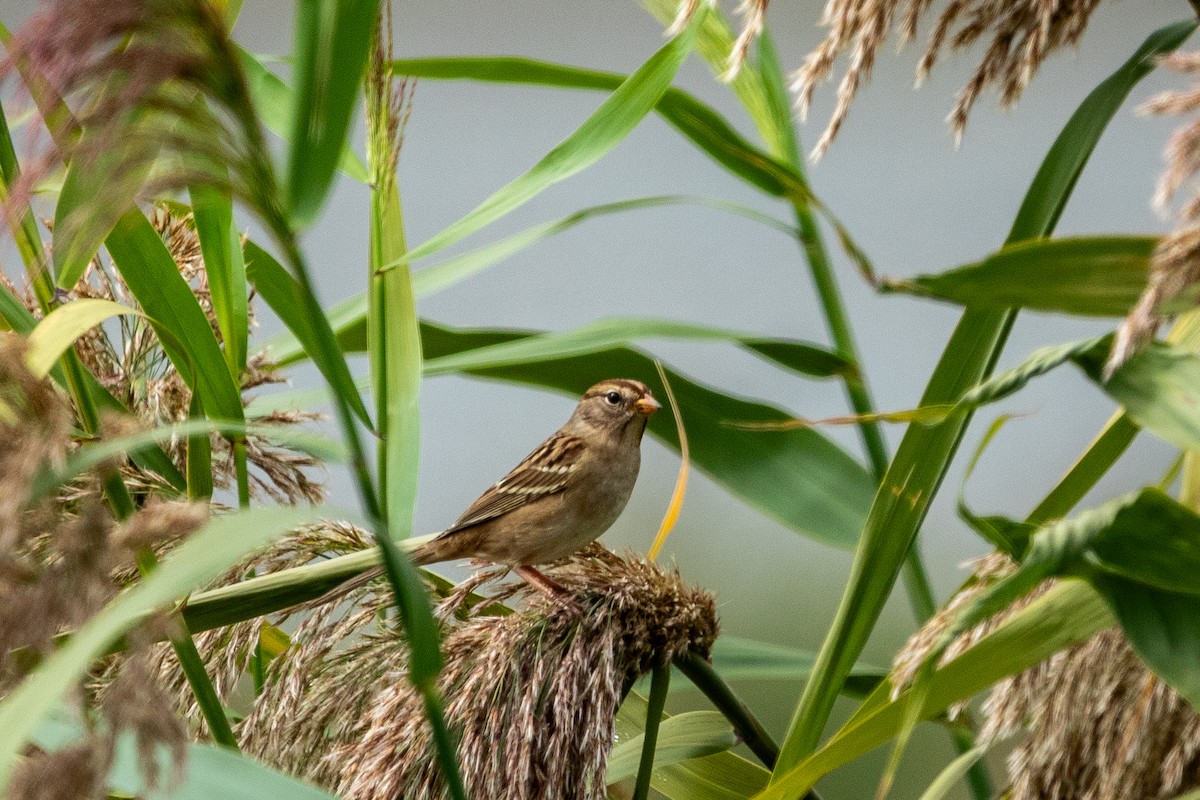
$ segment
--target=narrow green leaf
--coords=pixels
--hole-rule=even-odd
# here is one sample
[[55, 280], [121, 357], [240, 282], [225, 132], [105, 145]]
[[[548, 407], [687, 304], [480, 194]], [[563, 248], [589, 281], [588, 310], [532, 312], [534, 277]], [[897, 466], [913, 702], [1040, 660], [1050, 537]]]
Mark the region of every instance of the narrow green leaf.
[[[655, 106], [655, 110], [669, 123], [715, 161], [740, 179], [773, 196], [810, 198], [810, 193], [803, 179], [792, 169], [749, 142], [715, 110], [682, 90], [673, 87], [666, 90]], [[393, 62], [396, 73], [426, 79], [462, 79], [592, 90], [613, 91], [629, 78], [625, 75], [515, 57], [458, 57], [403, 60]], [[719, 16], [710, 13], [704, 24], [705, 28]]]
[[[797, 706], [772, 779], [775, 783], [815, 751], [840, 687], [874, 627], [971, 417], [962, 413], [933, 428], [910, 424], [880, 486], [858, 545], [849, 580], [832, 627], [821, 650], [814, 673]], [[1030, 187], [1010, 231], [1006, 244], [1050, 236], [1085, 164], [1109, 121], [1137, 82], [1154, 68], [1158, 56], [1176, 48], [1197, 27], [1195, 21], [1166, 27], [1152, 34], [1131, 58], [1082, 102], [1050, 149]], [[964, 392], [987, 377], [998, 358], [1016, 317], [1013, 310], [968, 309], [960, 320], [918, 404], [923, 407], [958, 401]]]
[[[137, 744], [132, 733], [118, 737], [112, 764], [105, 784], [111, 792], [130, 796], [179, 800], [210, 800], [218, 797], [227, 800], [260, 800], [265, 797], [285, 797], [291, 800], [336, 800], [334, 796], [296, 779], [276, 771], [254, 759], [211, 744], [194, 742], [187, 745], [186, 761], [178, 783], [172, 783], [169, 793], [164, 794], [161, 786], [149, 787], [142, 772]], [[32, 741], [47, 751], [56, 751], [81, 739], [84, 733], [83, 726], [61, 714], [54, 714], [37, 729]], [[167, 753], [159, 753], [160, 775], [170, 775], [171, 767]]]
[[[818, 432], [808, 429], [746, 431], [730, 426], [728, 422], [777, 423], [785, 421], [789, 415], [772, 407], [717, 392], [672, 371], [667, 371], [683, 417], [688, 421], [691, 457], [695, 465], [742, 500], [800, 533], [837, 547], [851, 547], [874, 484], [862, 467]], [[652, 360], [637, 350], [619, 347], [596, 353], [558, 357], [549, 361], [468, 369], [468, 374], [548, 387], [577, 396], [603, 377], [620, 375], [644, 380], [658, 396], [665, 396]], [[499, 331], [458, 331], [425, 323], [422, 330], [426, 364], [483, 347], [528, 338], [529, 334]], [[650, 421], [649, 432], [675, 450], [680, 445], [671, 419], [658, 415]]]
[[708, 11], [705, 3], [697, 12], [693, 21], [678, 35], [665, 45], [618, 87], [584, 123], [525, 173], [496, 192], [464, 217], [410, 252], [407, 258], [408, 262], [424, 257], [457, 241], [502, 217], [552, 185], [569, 177], [593, 164], [618, 145], [654, 107], [669, 87], [681, 65], [691, 51], [699, 28]]
[[1150, 257], [1158, 241], [1157, 237], [1126, 237], [1104, 236], [1024, 241], [1004, 247], [982, 261], [939, 274], [884, 282], [883, 290], [905, 292], [947, 300], [977, 308], [997, 308], [1014, 307], [1090, 316], [1126, 316], [1146, 287]]
[[[185, 469], [187, 481], [187, 498], [192, 501], [206, 501], [211, 498], [214, 490], [212, 452], [210, 431], [198, 430], [186, 438]], [[193, 394], [189, 404], [189, 417], [194, 420], [204, 420], [203, 407], [198, 394]]]
[[333, 176], [346, 145], [347, 132], [353, 115], [372, 40], [371, 36], [379, 6], [378, 0], [302, 0], [296, 7], [294, 79], [296, 98], [292, 118], [286, 186], [289, 210], [295, 223], [302, 227], [312, 222], [320, 211], [331, 185]]
[[743, 345], [752, 351], [802, 374], [824, 377], [847, 373], [852, 366], [839, 356], [816, 346], [799, 342], [771, 339], [703, 326], [664, 320], [629, 318], [617, 318], [598, 321], [569, 331], [525, 337], [426, 361], [425, 374], [432, 376], [449, 373], [533, 363], [594, 353], [629, 344], [635, 340], [653, 338], [726, 341]]
[[427, 296], [454, 284], [512, 256], [550, 236], [567, 230], [581, 223], [604, 215], [646, 208], [673, 205], [692, 205], [718, 209], [750, 219], [789, 234], [795, 235], [794, 229], [786, 224], [749, 207], [715, 198], [683, 196], [653, 196], [599, 205], [583, 209], [560, 219], [538, 225], [480, 248], [422, 269], [413, 275], [413, 290], [417, 297]]
[[[245, 243], [245, 253], [247, 277], [255, 288], [288, 329], [288, 340], [295, 344], [270, 348], [278, 363], [286, 363], [303, 353], [311, 358], [333, 390], [346, 399], [354, 413], [367, 427], [371, 427], [370, 417], [354, 379], [343, 357], [324, 358], [325, 353], [337, 354], [340, 349], [329, 320], [324, 314], [310, 315], [300, 284], [268, 252], [252, 242]], [[362, 296], [361, 319], [365, 320], [365, 296]], [[321, 347], [321, 341], [326, 341], [327, 347]]]
[[185, 596], [188, 592], [218, 577], [223, 571], [286, 531], [331, 514], [331, 510], [319, 507], [300, 508], [278, 507], [250, 509], [218, 517], [182, 544], [151, 574], [115, 599], [50, 656], [0, 703], [0, 786], [7, 786], [20, 751], [44, 718], [82, 678], [95, 660], [150, 612]]
[[[670, 800], [743, 800], [752, 796], [767, 785], [768, 772], [756, 764], [729, 751], [661, 766], [652, 774], [652, 787]], [[618, 744], [640, 734], [645, 726], [648, 707], [647, 700], [636, 692], [630, 692], [619, 709], [616, 721]], [[663, 715], [665, 723], [671, 717]]]
[[194, 186], [190, 190], [196, 232], [201, 248], [215, 315], [224, 345], [224, 353], [231, 375], [237, 380], [246, 366], [249, 316], [246, 276], [240, 235], [234, 222], [232, 196], [228, 191], [205, 186]]
[[1079, 176], [1108, 123], [1140, 80], [1156, 68], [1159, 56], [1173, 51], [1191, 36], [1198, 24], [1194, 18], [1166, 26], [1152, 33], [1121, 67], [1092, 91], [1066, 125], [1045, 158], [1017, 215], [1009, 238], [1010, 242], [1047, 236], [1055, 226]]
[[[1004, 621], [999, 627], [957, 658], [936, 670], [919, 716], [925, 720], [945, 711], [950, 705], [968, 699], [1003, 678], [1033, 666], [1062, 649], [1086, 639], [1114, 623], [1101, 598], [1085, 581], [1063, 581]], [[794, 800], [814, 785], [817, 780], [889, 740], [903, 727], [908, 695], [890, 701], [891, 686], [882, 684], [860, 707], [853, 717], [819, 750], [783, 774], [767, 790], [755, 796], [755, 800]]]
[[207, 414], [224, 419], [239, 420], [243, 417], [240, 391], [230, 372], [211, 326], [192, 291], [182, 277], [165, 244], [141, 211], [135, 208], [123, 214], [105, 241], [105, 245], [127, 286], [155, 327], [164, 350], [183, 379], [200, 397]]
[[1006, 398], [1026, 386], [1030, 380], [1043, 375], [1064, 364], [1082, 357], [1093, 357], [1097, 353], [1107, 353], [1111, 339], [1111, 334], [1086, 340], [1041, 348], [1035, 351], [1022, 363], [972, 387], [962, 395], [957, 405], [958, 409], [972, 409]]
[[956, 785], [966, 777], [973, 765], [981, 759], [987, 750], [987, 745], [981, 745], [970, 749], [950, 762], [940, 773], [921, 796], [920, 800], [943, 800], [949, 795]]
[[[124, 215], [138, 213], [133, 204], [142, 180], [126, 177], [120, 180], [112, 180], [114, 168], [121, 159], [117, 154], [104, 153], [86, 164], [73, 161], [69, 166], [55, 211], [52, 256], [57, 275], [56, 284], [62, 290], [71, 291], [81, 278], [88, 264]], [[105, 197], [105, 203], [95, 203], [96, 197]], [[148, 171], [149, 164], [144, 164], [142, 170]]]
[[372, 333], [369, 339], [375, 409], [382, 440], [378, 451], [380, 489], [389, 535], [402, 540], [411, 536], [420, 458], [419, 394], [422, 369], [421, 338], [409, 268], [405, 266], [380, 274], [379, 266], [404, 254], [406, 247], [400, 198], [394, 181], [380, 178], [372, 192], [370, 228], [371, 243], [368, 264], [371, 301], [368, 327]]
[[[720, 713], [713, 711], [700, 711], [681, 714], [665, 718], [659, 727], [655, 755], [655, 768], [659, 769], [670, 764], [727, 751], [737, 744], [737, 738], [729, 723]], [[616, 744], [609, 756], [606, 783], [611, 784], [636, 775], [645, 735], [640, 734]]]
[[[280, 136], [287, 136], [295, 114], [295, 97], [290, 87], [266, 67], [259, 58], [235, 45], [241, 66], [246, 79], [248, 90], [260, 121], [265, 127]], [[368, 182], [367, 170], [347, 141], [338, 161], [338, 168], [353, 179], [364, 184]]]
[[82, 298], [58, 307], [40, 321], [29, 335], [28, 346], [25, 357], [28, 368], [37, 377], [45, 377], [57, 361], [74, 343], [81, 336], [95, 326], [115, 316], [127, 314], [140, 315], [137, 310], [112, 301], [95, 298]]
[[[21, 169], [12, 140], [5, 111], [0, 103], [0, 202], [7, 207], [6, 213], [10, 222], [13, 238], [39, 301], [44, 303], [49, 301], [53, 289], [46, 263], [46, 254], [35, 218], [27, 203], [19, 210], [10, 199], [10, 191], [20, 178]], [[2, 307], [9, 301], [2, 296], [9, 294], [6, 286], [0, 296], [0, 311], [7, 320], [10, 313]]]
[[[723, 635], [715, 643], [712, 655], [712, 665], [722, 677], [728, 681], [747, 680], [807, 680], [817, 656], [811, 651], [743, 638]], [[861, 696], [871, 693], [886, 675], [887, 670], [864, 664], [856, 664], [845, 684], [844, 688], [847, 694]]]

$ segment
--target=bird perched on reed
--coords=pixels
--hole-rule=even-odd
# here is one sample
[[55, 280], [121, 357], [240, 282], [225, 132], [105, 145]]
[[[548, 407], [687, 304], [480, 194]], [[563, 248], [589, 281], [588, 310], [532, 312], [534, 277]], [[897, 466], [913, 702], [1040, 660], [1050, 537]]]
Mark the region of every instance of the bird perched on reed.
[[[409, 552], [409, 557], [417, 566], [470, 557], [512, 566], [517, 574], [547, 595], [561, 595], [562, 589], [533, 566], [562, 559], [594, 541], [618, 519], [630, 496], [640, 468], [640, 443], [649, 417], [661, 407], [644, 383], [627, 379], [609, 379], [587, 389], [568, 421], [472, 504], [452, 526]], [[338, 592], [376, 578], [382, 571], [374, 568], [338, 588]]]

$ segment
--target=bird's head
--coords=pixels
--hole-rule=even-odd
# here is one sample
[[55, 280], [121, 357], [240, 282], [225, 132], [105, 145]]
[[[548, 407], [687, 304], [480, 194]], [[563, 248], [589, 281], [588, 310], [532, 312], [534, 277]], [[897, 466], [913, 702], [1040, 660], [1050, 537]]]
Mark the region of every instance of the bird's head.
[[635, 442], [640, 439], [649, 417], [661, 407], [645, 384], [632, 379], [609, 379], [596, 384], [584, 393], [570, 422], [612, 435], [631, 436]]

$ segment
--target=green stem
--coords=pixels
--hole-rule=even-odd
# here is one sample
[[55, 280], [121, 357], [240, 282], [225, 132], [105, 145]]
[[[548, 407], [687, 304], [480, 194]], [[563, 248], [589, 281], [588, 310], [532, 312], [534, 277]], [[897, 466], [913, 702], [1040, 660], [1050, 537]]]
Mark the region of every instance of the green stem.
[[[823, 243], [818, 223], [811, 211], [797, 200], [792, 203], [799, 233], [798, 240], [809, 264], [811, 277], [822, 307], [829, 333], [839, 355], [856, 365], [861, 364], [855, 341], [827, 251]], [[915, 540], [905, 559], [903, 577], [911, 607], [919, 624], [931, 618], [937, 607], [929, 578], [918, 549], [918, 544]], [[858, 426], [876, 483], [880, 483], [886, 473], [890, 459], [878, 423], [860, 419]], [[857, 416], [873, 414], [875, 410], [866, 381], [861, 374], [845, 375], [844, 388], [849, 402]], [[796, 162], [791, 164], [799, 173], [802, 165]]]
[[246, 441], [244, 436], [238, 436], [232, 440], [239, 508], [248, 508], [250, 504], [250, 496]]
[[[432, 728], [434, 742], [442, 763], [456, 763], [456, 747], [446, 723], [441, 700], [435, 685], [421, 686], [428, 720]], [[443, 769], [443, 775], [447, 782], [450, 796], [456, 800], [466, 800], [467, 794], [457, 769]]]
[[733, 726], [738, 735], [761, 762], [769, 769], [773, 769], [780, 750], [765, 728], [708, 661], [690, 650], [674, 658], [674, 664], [709, 700]]
[[649, 794], [658, 734], [668, 692], [670, 679], [670, 664], [664, 664], [653, 670], [640, 762], [633, 793], [632, 800], [646, 800]]
[[[215, 741], [222, 746], [235, 751], [239, 749], [237, 741], [225, 712], [182, 615], [176, 615], [175, 619], [180, 629], [170, 637], [170, 642], [203, 716]], [[137, 555], [138, 570], [144, 576], [150, 574], [158, 565], [157, 559], [153, 551], [146, 549]]]
[[[372, 522], [379, 521], [380, 525], [373, 529], [379, 534], [383, 535], [383, 514], [354, 416], [347, 399], [335, 390], [331, 392], [337, 417], [349, 450], [349, 463], [359, 497], [366, 515]], [[312, 314], [323, 314], [310, 279], [306, 261], [288, 224], [281, 219], [273, 227], [276, 231], [287, 262], [291, 266], [302, 291], [302, 301]]]
[[[970, 767], [967, 774], [968, 785], [974, 797], [988, 800], [994, 796], [994, 788], [984, 760], [981, 758]], [[964, 754], [975, 748], [975, 735], [973, 730], [965, 721], [950, 728], [953, 740], [960, 754]]]

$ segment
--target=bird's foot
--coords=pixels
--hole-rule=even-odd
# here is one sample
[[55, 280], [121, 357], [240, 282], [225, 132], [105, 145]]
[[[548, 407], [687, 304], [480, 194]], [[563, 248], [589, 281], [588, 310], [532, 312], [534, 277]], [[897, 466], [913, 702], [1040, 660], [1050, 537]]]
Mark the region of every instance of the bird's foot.
[[543, 573], [531, 566], [516, 566], [512, 570], [531, 586], [540, 592], [564, 611], [578, 618], [582, 618], [583, 610], [574, 599], [569, 591]]

